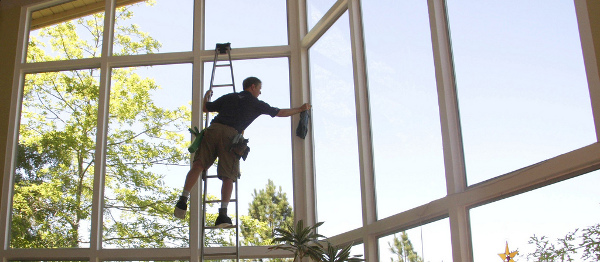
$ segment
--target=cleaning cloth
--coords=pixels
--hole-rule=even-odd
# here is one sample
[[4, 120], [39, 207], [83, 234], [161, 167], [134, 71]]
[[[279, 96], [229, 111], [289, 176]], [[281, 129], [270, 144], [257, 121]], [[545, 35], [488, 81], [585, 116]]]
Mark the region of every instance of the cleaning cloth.
[[306, 111], [305, 111], [301, 112], [300, 116], [300, 120], [297, 127], [296, 131], [296, 135], [304, 140], [308, 131], [308, 126], [310, 115], [307, 109]]

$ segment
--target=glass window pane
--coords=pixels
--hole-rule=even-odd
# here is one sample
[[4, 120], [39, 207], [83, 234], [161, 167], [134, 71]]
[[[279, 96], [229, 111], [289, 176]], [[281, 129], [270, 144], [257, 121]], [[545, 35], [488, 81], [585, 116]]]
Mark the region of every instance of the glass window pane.
[[377, 187], [378, 217], [384, 218], [444, 196], [446, 191], [436, 83], [433, 62], [427, 3], [423, 1], [386, 1], [386, 3], [362, 1], [368, 72], [369, 88], [376, 182]]
[[448, 1], [448, 8], [461, 118], [468, 181], [471, 185], [578, 148], [596, 142], [589, 95], [573, 1], [563, 1], [525, 1], [511, 0], [505, 1], [468, 3], [460, 1]]
[[206, 33], [205, 49], [210, 50], [214, 50], [216, 43], [223, 43], [230, 42], [232, 48], [285, 45], [288, 45], [287, 34], [287, 20], [286, 1], [274, 0], [253, 1], [237, 0], [207, 0], [205, 4], [206, 16], [206, 23], [205, 27]]
[[193, 0], [148, 0], [133, 4], [117, 7], [116, 24], [114, 38], [115, 43], [113, 49], [114, 55], [125, 55], [149, 53], [156, 53], [192, 51], [193, 27]]
[[[244, 137], [248, 139], [251, 150], [246, 161], [240, 161], [241, 177], [238, 184], [239, 194], [239, 210], [241, 217], [242, 228], [240, 232], [241, 245], [269, 245], [273, 237], [273, 228], [282, 227], [286, 223], [293, 223], [293, 192], [292, 169], [291, 133], [291, 119], [286, 117], [278, 117], [272, 118], [267, 115], [261, 115], [244, 131]], [[258, 98], [277, 108], [290, 108], [289, 63], [287, 58], [271, 58], [269, 59], [235, 60], [233, 63], [236, 91], [240, 93], [243, 89], [242, 83], [244, 79], [251, 76], [259, 78], [262, 82], [261, 94]], [[221, 67], [215, 69], [215, 79], [213, 84], [231, 84], [231, 74], [228, 67]], [[213, 62], [205, 63], [204, 79], [205, 89], [209, 88]], [[214, 87], [212, 100], [233, 91], [231, 87]], [[209, 181], [209, 194], [220, 197], [220, 181]], [[273, 203], [272, 199], [278, 199], [280, 205], [276, 207], [268, 202]], [[213, 167], [209, 169], [209, 174], [216, 175], [217, 169]], [[259, 204], [263, 207], [265, 212], [256, 206]], [[233, 208], [234, 203], [230, 203], [228, 207]], [[233, 218], [234, 213], [230, 211], [229, 215]], [[215, 205], [213, 212], [217, 212]], [[260, 233], [263, 237], [257, 237]]]
[[326, 222], [319, 229], [319, 233], [327, 236], [331, 236], [362, 226], [360, 176], [359, 172], [356, 116], [352, 62], [348, 21], [348, 16], [346, 12], [322, 37], [309, 51], [312, 98], [313, 107], [312, 112], [312, 121], [314, 136], [318, 221]]
[[[515, 250], [519, 251], [518, 261], [525, 261], [527, 256], [535, 251], [535, 244], [528, 243], [534, 235], [538, 238], [545, 237], [559, 249], [562, 245], [556, 241], [579, 228], [577, 239], [571, 243], [578, 247], [581, 242], [580, 235], [584, 229], [597, 224], [600, 216], [600, 206], [598, 202], [600, 194], [596, 186], [600, 184], [600, 170], [590, 173], [539, 189], [469, 210], [473, 248], [474, 261], [494, 261], [499, 259], [497, 254], [504, 253], [507, 242], [511, 251]], [[577, 261], [581, 261], [582, 249], [573, 258]]]
[[99, 69], [66, 71], [32, 74], [26, 75], [23, 96], [18, 148], [18, 155], [16, 164], [10, 244], [12, 248], [66, 248], [89, 247], [90, 235], [91, 202], [94, 172], [98, 101]]
[[155, 0], [153, 1], [144, 1], [131, 5], [117, 7], [114, 54], [117, 55], [125, 55], [145, 53], [160, 53], [190, 51], [192, 50], [193, 27], [193, 19], [194, 5], [193, 0]]
[[176, 65], [113, 69], [111, 76], [110, 110], [106, 166], [103, 247], [137, 248], [142, 247], [188, 247], [189, 231], [187, 220], [173, 219], [173, 206], [181, 192], [182, 184], [179, 180], [183, 178], [189, 169], [190, 153], [186, 150], [190, 143], [190, 134], [188, 130], [191, 119], [191, 94], [192, 66], [188, 64]]
[[364, 251], [364, 244], [360, 243], [362, 244], [354, 245], [350, 250], [350, 257], [355, 257], [364, 259], [365, 258]]
[[312, 29], [325, 14], [333, 5], [337, 0], [306, 0], [307, 8], [307, 16], [308, 30]]
[[88, 58], [101, 56], [104, 19], [104, 4], [98, 5], [80, 5], [74, 1], [61, 4], [32, 12], [29, 37], [29, 41], [27, 51], [27, 62], [37, 62]]
[[[379, 239], [379, 255], [380, 261], [452, 261], [452, 254], [450, 230], [449, 225], [449, 219], [442, 219], [425, 225], [384, 237]], [[415, 260], [419, 258], [422, 260]]]

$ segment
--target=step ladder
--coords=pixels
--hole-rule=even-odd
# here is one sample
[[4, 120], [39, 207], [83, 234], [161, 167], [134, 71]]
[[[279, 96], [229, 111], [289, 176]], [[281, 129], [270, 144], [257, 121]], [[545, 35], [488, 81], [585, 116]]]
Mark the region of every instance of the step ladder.
[[[202, 174], [203, 184], [203, 201], [202, 214], [200, 223], [202, 228], [201, 233], [201, 261], [205, 261], [205, 257], [225, 257], [230, 259], [235, 258], [235, 261], [239, 261], [239, 238], [238, 193], [238, 182], [234, 182], [234, 187], [235, 195], [230, 199], [230, 203], [235, 203], [235, 220], [233, 225], [225, 227], [207, 226], [206, 216], [207, 204], [211, 204], [213, 203], [220, 204], [221, 200], [207, 200], [208, 190], [208, 181], [218, 179], [216, 175], [207, 175], [206, 169]], [[217, 43], [215, 49], [214, 60], [210, 84], [210, 89], [224, 87], [232, 87], [234, 92], [236, 92], [230, 51], [231, 51], [230, 43]], [[205, 253], [205, 239], [206, 231], [211, 230], [222, 230], [220, 229], [235, 230], [235, 251], [231, 252]], [[219, 84], [214, 84], [216, 68], [225, 68], [229, 67], [231, 75], [231, 83]], [[209, 123], [209, 114], [207, 111], [205, 118], [205, 127], [207, 127]], [[224, 55], [227, 54], [227, 60], [219, 61], [219, 55]], [[213, 223], [213, 221], [208, 221], [208, 223]]]

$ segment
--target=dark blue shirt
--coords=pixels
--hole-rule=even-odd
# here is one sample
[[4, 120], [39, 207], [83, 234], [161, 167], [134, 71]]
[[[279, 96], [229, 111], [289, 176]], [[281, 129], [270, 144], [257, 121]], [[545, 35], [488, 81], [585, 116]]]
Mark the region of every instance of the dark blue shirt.
[[265, 102], [260, 100], [247, 91], [243, 91], [239, 93], [232, 93], [224, 95], [212, 102], [207, 102], [206, 107], [209, 112], [218, 112], [218, 115], [210, 123], [218, 123], [230, 126], [234, 128], [241, 133], [260, 115], [265, 114], [275, 117], [278, 113], [280, 109], [272, 106]]

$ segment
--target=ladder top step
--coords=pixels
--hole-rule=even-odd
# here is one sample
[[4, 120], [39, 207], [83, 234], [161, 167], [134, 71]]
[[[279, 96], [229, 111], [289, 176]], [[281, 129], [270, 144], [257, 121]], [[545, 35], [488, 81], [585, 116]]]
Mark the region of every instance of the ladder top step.
[[[207, 200], [206, 203], [219, 203], [222, 201], [220, 200]], [[237, 202], [237, 200], [235, 199], [230, 199], [230, 202]]]
[[233, 86], [233, 84], [221, 84], [217, 85], [212, 85], [212, 87], [226, 87]]
[[218, 52], [222, 54], [228, 52], [226, 51], [231, 49], [230, 43], [217, 43], [216, 46], [216, 50], [220, 51]]

